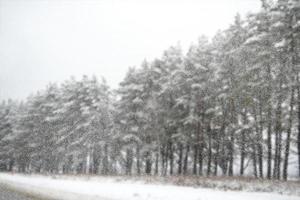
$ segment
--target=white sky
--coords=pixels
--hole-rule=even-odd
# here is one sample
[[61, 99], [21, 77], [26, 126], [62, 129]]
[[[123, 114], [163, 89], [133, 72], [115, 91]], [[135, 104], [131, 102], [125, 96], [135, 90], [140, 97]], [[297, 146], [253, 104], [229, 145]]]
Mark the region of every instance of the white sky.
[[112, 88], [117, 88], [119, 83], [124, 77], [129, 66], [139, 66], [144, 59], [151, 60], [156, 57], [160, 57], [165, 49], [180, 42], [183, 47], [187, 48], [192, 42], [196, 42], [198, 37], [203, 34], [211, 37], [219, 29], [225, 29], [231, 24], [237, 12], [241, 13], [243, 16], [250, 11], [255, 12], [260, 8], [260, 0], [48, 0], [0, 0], [0, 99], [12, 98], [17, 99], [23, 99], [33, 92], [43, 88], [50, 82], [61, 82], [73, 75], [79, 79], [83, 74], [90, 75], [103, 76]]

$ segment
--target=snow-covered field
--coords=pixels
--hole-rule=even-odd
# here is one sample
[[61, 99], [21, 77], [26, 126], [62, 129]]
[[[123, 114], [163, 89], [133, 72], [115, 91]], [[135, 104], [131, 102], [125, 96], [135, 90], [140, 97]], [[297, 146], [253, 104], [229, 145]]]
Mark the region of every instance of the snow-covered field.
[[273, 193], [247, 192], [241, 191], [225, 191], [209, 189], [197, 188], [182, 186], [176, 186], [150, 183], [146, 183], [143, 181], [124, 180], [119, 178], [110, 177], [96, 177], [92, 178], [86, 177], [49, 176], [35, 175], [25, 175], [4, 173], [0, 173], [0, 183], [10, 186], [23, 191], [33, 193], [42, 196], [50, 198], [68, 200], [93, 200], [97, 199], [102, 200], [300, 200], [300, 196], [284, 195]]

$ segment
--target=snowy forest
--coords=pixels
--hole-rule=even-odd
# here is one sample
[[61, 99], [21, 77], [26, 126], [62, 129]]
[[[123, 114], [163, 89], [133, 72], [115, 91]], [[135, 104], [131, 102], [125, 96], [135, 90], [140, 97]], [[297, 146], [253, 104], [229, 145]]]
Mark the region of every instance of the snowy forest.
[[95, 77], [84, 76], [80, 79], [71, 78], [60, 84], [51, 83], [44, 89], [29, 96], [26, 101], [8, 100], [0, 104], [0, 170], [27, 173], [48, 173], [122, 175], [152, 175], [167, 176], [171, 175], [224, 176], [251, 176], [259, 178], [287, 180], [292, 173], [300, 178], [300, 4], [299, 0], [279, 0], [275, 2], [263, 1], [261, 11], [242, 18], [237, 14], [230, 27], [217, 33], [212, 39], [203, 36], [184, 53], [179, 44], [171, 47], [164, 52], [160, 58], [142, 62], [141, 67], [130, 67], [124, 79], [116, 90], [111, 90], [105, 80]]

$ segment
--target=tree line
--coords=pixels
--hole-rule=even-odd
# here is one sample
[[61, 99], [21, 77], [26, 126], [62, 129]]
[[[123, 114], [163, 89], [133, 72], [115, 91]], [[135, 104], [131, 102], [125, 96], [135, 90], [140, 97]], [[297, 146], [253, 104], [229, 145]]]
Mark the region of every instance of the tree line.
[[173, 46], [166, 50], [161, 57], [150, 62], [144, 61], [139, 68], [130, 68], [117, 90], [111, 90], [103, 79], [99, 80], [95, 77], [84, 76], [79, 80], [72, 78], [61, 84], [50, 84], [44, 89], [28, 97], [26, 101], [20, 102], [11, 100], [5, 101], [0, 105], [0, 169], [10, 171], [47, 173], [76, 173], [147, 175], [252, 176], [259, 178], [287, 180], [289, 170], [297, 171], [300, 178], [300, 82], [299, 78], [300, 60], [300, 2], [296, 0], [287, 0], [269, 1], [263, 0], [261, 9], [258, 13], [250, 14], [243, 20], [238, 14], [233, 22], [227, 30], [219, 31], [211, 40], [202, 35], [196, 44], [191, 45], [187, 53], [183, 53], [180, 45]]

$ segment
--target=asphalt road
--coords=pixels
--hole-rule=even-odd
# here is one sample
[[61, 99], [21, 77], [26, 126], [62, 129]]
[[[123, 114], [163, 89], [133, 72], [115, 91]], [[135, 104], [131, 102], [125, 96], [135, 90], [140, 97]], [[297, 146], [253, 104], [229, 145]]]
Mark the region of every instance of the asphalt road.
[[28, 194], [22, 193], [18, 191], [12, 190], [14, 189], [9, 188], [6, 186], [0, 184], [0, 200], [42, 200], [42, 199], [34, 197]]

